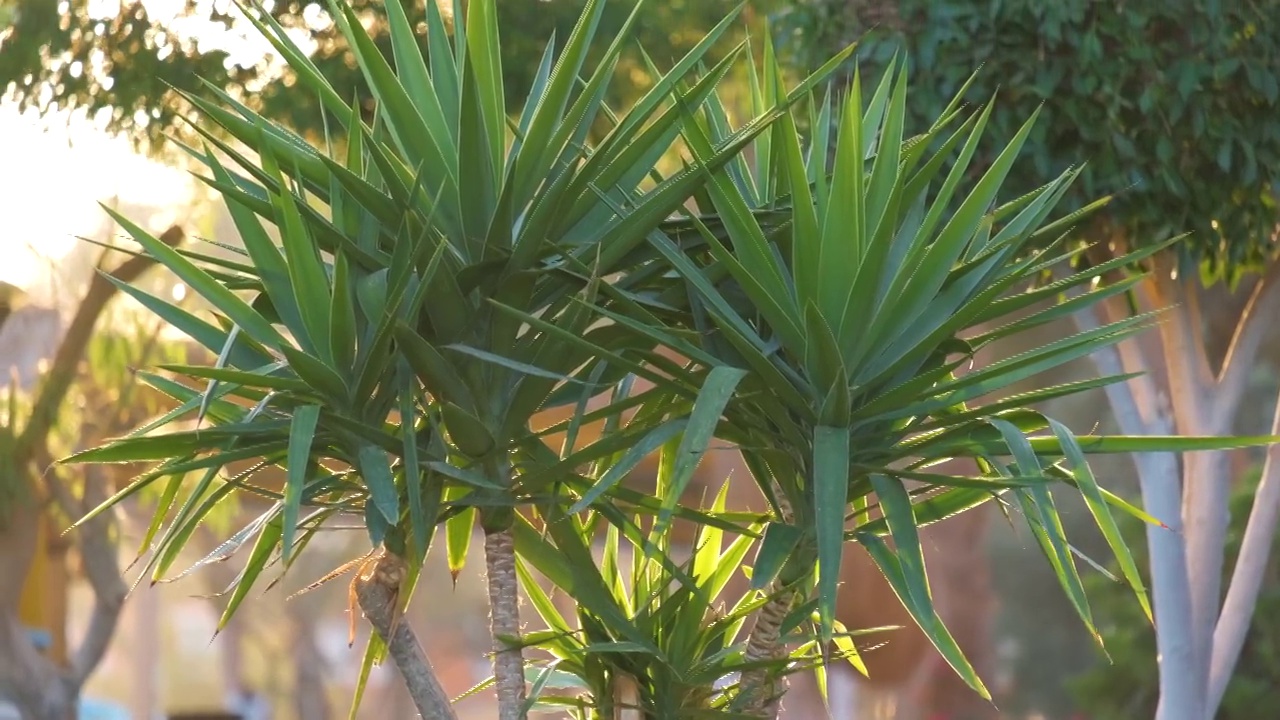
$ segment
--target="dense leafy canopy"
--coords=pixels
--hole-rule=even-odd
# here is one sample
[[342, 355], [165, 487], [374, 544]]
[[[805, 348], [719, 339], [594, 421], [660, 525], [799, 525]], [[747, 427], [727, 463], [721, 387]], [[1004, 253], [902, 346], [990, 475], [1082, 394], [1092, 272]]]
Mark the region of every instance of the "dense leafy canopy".
[[[153, 17], [142, 0], [109, 3], [110, 15], [96, 16], [91, 0], [0, 0], [0, 87], [22, 107], [46, 111], [61, 109], [84, 110], [111, 131], [123, 133], [155, 151], [166, 132], [187, 129], [180, 119], [191, 116], [191, 108], [179, 102], [171, 90], [200, 91], [202, 78], [252, 108], [314, 139], [323, 135], [319, 98], [307, 91], [297, 92], [296, 76], [283, 62], [266, 60], [267, 46], [255, 35], [231, 0], [187, 0], [184, 12], [178, 17]], [[586, 0], [547, 2], [498, 0], [498, 18], [504, 29], [503, 54], [510, 59], [504, 83], [509, 105], [515, 106], [529, 93], [545, 43], [554, 35], [562, 47], [581, 12]], [[269, 12], [298, 41], [340, 96], [359, 97], [366, 106], [373, 98], [324, 0], [277, 0]], [[633, 36], [660, 67], [666, 67], [691, 49], [706, 32], [740, 3], [736, 0], [670, 0], [646, 5], [634, 26]], [[628, 105], [650, 82], [641, 56], [632, 45], [619, 63], [618, 81], [610, 88], [609, 103]], [[355, 0], [351, 4], [380, 50], [389, 57], [392, 49], [382, 0]], [[631, 12], [631, 3], [609, 2], [600, 20], [601, 37], [614, 36]], [[734, 46], [726, 41], [711, 50], [706, 59], [714, 63]], [[730, 34], [758, 22], [749, 7]], [[414, 1], [409, 10], [423, 16], [423, 0]], [[766, 10], [775, 0], [755, 0], [753, 6]], [[592, 49], [597, 61], [601, 48]]]
[[1275, 252], [1280, 156], [1280, 2], [1223, 3], [1201, 0], [1154, 3], [1126, 3], [947, 0], [804, 0], [782, 16], [780, 26], [803, 61], [869, 31], [860, 53], [864, 60], [881, 66], [902, 48], [912, 61], [915, 92], [911, 115], [918, 121], [930, 121], [977, 66], [983, 67], [967, 98], [983, 103], [998, 88], [1001, 95], [990, 122], [997, 137], [1010, 138], [1030, 113], [1043, 104], [1039, 121], [1026, 145], [1029, 164], [1014, 170], [1013, 184], [1029, 187], [1075, 163], [1088, 162], [1065, 203], [1080, 206], [1103, 194], [1119, 193], [1106, 218], [1135, 246], [1158, 241], [1189, 230], [1195, 235], [1178, 246], [1186, 258], [1204, 259], [1209, 281], [1267, 259]]

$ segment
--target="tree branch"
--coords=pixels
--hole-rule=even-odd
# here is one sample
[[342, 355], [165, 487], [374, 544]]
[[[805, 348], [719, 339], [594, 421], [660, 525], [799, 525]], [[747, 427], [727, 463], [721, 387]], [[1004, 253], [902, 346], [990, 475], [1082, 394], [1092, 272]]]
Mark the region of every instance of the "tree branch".
[[1227, 427], [1233, 418], [1235, 411], [1247, 385], [1249, 376], [1264, 338], [1274, 319], [1274, 314], [1280, 302], [1280, 261], [1271, 264], [1267, 271], [1256, 283], [1237, 323], [1218, 377], [1215, 396], [1212, 402], [1212, 421], [1215, 427]]
[[389, 653], [400, 672], [417, 709], [423, 720], [457, 720], [450, 701], [435, 675], [429, 660], [408, 623], [398, 620], [398, 593], [405, 574], [404, 560], [384, 550], [374, 563], [370, 572], [357, 577], [354, 587], [359, 604], [370, 623], [387, 644]]
[[[71, 659], [67, 679], [75, 689], [80, 688], [101, 661], [113, 638], [128, 591], [120, 570], [116, 552], [117, 546], [110, 538], [114, 517], [112, 513], [104, 513], [76, 527], [75, 536], [84, 575], [93, 592], [93, 606], [88, 627]], [[107, 483], [99, 466], [87, 466], [84, 487], [84, 502], [78, 502], [57, 470], [45, 447], [38, 457], [40, 464], [50, 468], [44, 475], [44, 484], [50, 496], [66, 516], [77, 520], [106, 499], [105, 487]]]
[[1207, 349], [1203, 340], [1205, 329], [1201, 304], [1201, 289], [1197, 282], [1188, 278], [1180, 278], [1170, 283], [1178, 289], [1178, 295], [1184, 298], [1185, 312], [1183, 316], [1184, 330], [1189, 338], [1194, 338], [1200, 341], [1192, 343], [1192, 355], [1193, 371], [1199, 387], [1210, 388], [1217, 379], [1209, 364]]
[[[77, 368], [92, 337], [97, 320], [117, 291], [116, 286], [101, 273], [96, 273], [91, 279], [87, 290], [55, 354], [49, 370], [42, 383], [26, 425], [17, 440], [14, 455], [15, 464], [32, 459], [41, 449], [45, 439], [55, 423], [62, 404], [75, 379]], [[131, 283], [154, 264], [154, 259], [144, 255], [135, 255], [117, 266], [110, 275], [120, 282]], [[158, 238], [167, 245], [176, 246], [186, 237], [181, 227], [173, 225]]]
[[[1176, 267], [1164, 253], [1155, 256], [1152, 273], [1136, 287], [1142, 312], [1165, 311], [1168, 318], [1159, 326], [1161, 341], [1166, 344], [1166, 353], [1171, 352], [1168, 344], [1184, 338], [1198, 340], [1203, 337], [1202, 317], [1195, 285], [1189, 280], [1176, 277]], [[1171, 373], [1185, 372], [1185, 376], [1194, 382], [1186, 384], [1198, 393], [1205, 391], [1214, 382], [1215, 377], [1210, 368], [1204, 343], [1192, 341], [1179, 348], [1178, 358], [1166, 358]], [[1177, 397], [1174, 401], [1175, 414], [1180, 413]], [[1204, 397], [1195, 395], [1196, 404], [1202, 404]], [[1170, 361], [1176, 359], [1179, 364], [1176, 368]]]
[[1171, 296], [1177, 284], [1158, 271], [1139, 284], [1140, 294], [1146, 298], [1144, 310], [1164, 309], [1167, 318], [1157, 326], [1164, 354], [1164, 362], [1168, 369], [1168, 385], [1175, 419], [1179, 431], [1188, 434], [1204, 434], [1206, 418], [1201, 413], [1212, 376], [1207, 373], [1203, 342], [1199, 342], [1203, 332], [1193, 327], [1190, 304], [1173, 302]]
[[[104, 513], [79, 526], [76, 532], [79, 553], [84, 574], [93, 591], [94, 598], [90, 622], [71, 660], [72, 679], [78, 687], [84, 683], [103, 658], [115, 633], [128, 591], [119, 566], [116, 544], [110, 538], [114, 515]], [[102, 476], [102, 467], [89, 465], [86, 469], [83, 512], [87, 512], [106, 498], [104, 490], [107, 481]]]
[[[1280, 445], [1271, 445], [1268, 449], [1260, 482], [1255, 495], [1239, 554], [1237, 558], [1221, 613], [1214, 630], [1208, 694], [1207, 717], [1216, 712], [1236, 665], [1253, 616], [1280, 518]], [[1280, 398], [1279, 396], [1270, 431], [1272, 435], [1280, 434]]]

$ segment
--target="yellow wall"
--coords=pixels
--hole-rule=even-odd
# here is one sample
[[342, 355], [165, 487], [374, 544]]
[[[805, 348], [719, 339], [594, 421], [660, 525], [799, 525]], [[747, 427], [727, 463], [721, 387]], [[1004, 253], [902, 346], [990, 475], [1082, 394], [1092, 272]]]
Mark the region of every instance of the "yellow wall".
[[19, 620], [25, 627], [50, 632], [54, 641], [48, 653], [49, 657], [59, 664], [65, 665], [67, 661], [65, 619], [67, 583], [66, 559], [62, 539], [50, 534], [50, 523], [46, 513], [41, 513], [37, 532], [38, 538], [35, 555], [24, 583], [19, 610]]
[[25, 581], [19, 612], [19, 619], [26, 627], [48, 629], [46, 624], [44, 600], [49, 567], [49, 560], [44, 541], [45, 533], [48, 523], [42, 513], [37, 532], [39, 538], [35, 555]]

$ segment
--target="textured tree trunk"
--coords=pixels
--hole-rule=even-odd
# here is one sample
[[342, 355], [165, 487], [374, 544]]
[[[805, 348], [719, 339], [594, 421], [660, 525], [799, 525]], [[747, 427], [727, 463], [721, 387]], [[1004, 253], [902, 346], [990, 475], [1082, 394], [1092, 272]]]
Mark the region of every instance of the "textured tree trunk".
[[519, 601], [515, 560], [514, 537], [510, 530], [485, 533], [485, 551], [487, 582], [490, 605], [490, 628], [493, 639], [494, 658], [493, 662], [499, 708], [499, 720], [521, 720], [525, 715], [523, 708], [526, 696], [522, 651], [520, 647]]
[[[777, 660], [784, 656], [786, 649], [781, 638], [781, 626], [799, 598], [795, 589], [775, 585], [773, 597], [758, 610], [744, 655], [745, 662]], [[776, 668], [767, 667], [743, 672], [740, 681], [741, 694], [746, 698], [744, 712], [768, 719], [777, 718], [785, 688], [785, 681]], [[787, 523], [793, 523], [794, 513], [788, 499], [779, 487], [775, 485], [774, 494], [780, 505], [778, 509], [782, 520]]]
[[[775, 595], [757, 611], [754, 625], [743, 657], [746, 663], [781, 659], [787, 650], [781, 640], [781, 626], [797, 600], [795, 590], [775, 587]], [[776, 718], [779, 712], [781, 699], [785, 689], [784, 681], [776, 668], [766, 667], [743, 672], [740, 682], [741, 692], [746, 699], [743, 712], [763, 718]]]
[[398, 612], [399, 593], [406, 571], [403, 559], [384, 551], [373, 564], [370, 571], [356, 579], [355, 590], [361, 609], [374, 628], [387, 644], [388, 653], [399, 670], [423, 720], [457, 720], [450, 701], [440, 684], [428, 659], [409, 624], [400, 620]]

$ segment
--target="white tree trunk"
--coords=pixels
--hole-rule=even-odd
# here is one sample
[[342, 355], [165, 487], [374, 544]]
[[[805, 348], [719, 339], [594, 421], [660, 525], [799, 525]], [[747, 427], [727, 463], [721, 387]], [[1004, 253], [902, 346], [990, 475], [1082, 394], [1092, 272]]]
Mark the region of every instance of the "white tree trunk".
[[[1151, 590], [1157, 642], [1160, 694], [1156, 720], [1202, 720], [1205, 716], [1205, 699], [1202, 685], [1188, 681], [1196, 675], [1191, 632], [1191, 598], [1181, 517], [1182, 490], [1177, 457], [1167, 452], [1134, 455], [1144, 506], [1148, 513], [1165, 523], [1167, 529], [1149, 525], [1146, 529], [1151, 569]], [[1151, 377], [1144, 375], [1123, 385], [1112, 385], [1105, 388], [1109, 402], [1122, 433], [1138, 435], [1172, 434], [1173, 424]], [[1138, 345], [1129, 340], [1120, 348], [1109, 348], [1094, 354], [1093, 359], [1101, 374], [1149, 371]], [[1089, 313], [1080, 313], [1074, 318], [1083, 331], [1100, 326], [1098, 319]]]
[[[1235, 564], [1225, 601], [1213, 635], [1213, 649], [1209, 671], [1208, 707], [1214, 709], [1219, 706], [1234, 670], [1250, 626], [1280, 519], [1280, 445], [1269, 448], [1246, 528], [1240, 551]], [[1278, 400], [1270, 431], [1273, 436], [1280, 435], [1280, 397]]]
[[[1220, 604], [1225, 543], [1229, 524], [1230, 473], [1225, 453], [1192, 453], [1184, 458], [1180, 484], [1173, 455], [1149, 455], [1136, 458], [1146, 510], [1170, 526], [1171, 531], [1148, 527], [1160, 673], [1159, 720], [1211, 720], [1215, 715], [1233, 671], [1250, 624], [1280, 513], [1280, 451], [1272, 446], [1246, 530], [1246, 539], [1227, 590], [1227, 600]], [[1222, 369], [1216, 373], [1210, 368], [1204, 341], [1198, 289], [1191, 280], [1177, 280], [1167, 260], [1157, 260], [1157, 272], [1138, 287], [1146, 311], [1167, 308], [1167, 318], [1160, 326], [1160, 364], [1147, 362], [1158, 354], [1144, 354], [1137, 341], [1126, 341], [1116, 350], [1095, 354], [1098, 367], [1106, 373], [1157, 371], [1163, 383], [1145, 375], [1124, 385], [1108, 388], [1109, 401], [1125, 434], [1222, 435], [1230, 432], [1269, 321], [1280, 307], [1280, 263], [1274, 263], [1255, 287], [1237, 323]], [[1076, 317], [1081, 328], [1098, 326], [1098, 318], [1083, 312]], [[1118, 320], [1123, 311], [1109, 302], [1110, 319]], [[1280, 407], [1271, 431], [1280, 434]]]
[[1148, 524], [1146, 531], [1150, 559], [1153, 609], [1155, 617], [1160, 685], [1160, 697], [1155, 720], [1194, 720], [1205, 717], [1206, 700], [1203, 683], [1191, 682], [1200, 669], [1196, 666], [1191, 626], [1192, 607], [1189, 575], [1179, 506], [1180, 492], [1176, 457], [1166, 453], [1135, 456], [1144, 507], [1149, 513], [1166, 524], [1168, 529]]

